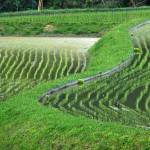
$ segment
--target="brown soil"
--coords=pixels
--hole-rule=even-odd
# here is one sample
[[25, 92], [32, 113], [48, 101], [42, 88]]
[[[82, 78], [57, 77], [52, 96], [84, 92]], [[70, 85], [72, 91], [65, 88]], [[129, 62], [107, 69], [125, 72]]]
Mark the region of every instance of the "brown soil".
[[45, 31], [50, 31], [50, 32], [56, 29], [57, 28], [52, 25], [46, 25], [44, 28]]

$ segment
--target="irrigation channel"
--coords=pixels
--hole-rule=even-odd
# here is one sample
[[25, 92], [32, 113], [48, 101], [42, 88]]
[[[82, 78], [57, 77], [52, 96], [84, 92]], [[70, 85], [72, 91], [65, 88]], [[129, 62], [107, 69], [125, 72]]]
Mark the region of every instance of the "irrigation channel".
[[76, 81], [71, 83], [73, 86], [68, 86], [68, 88], [63, 88], [67, 86], [60, 88], [56, 88], [49, 91], [44, 94], [39, 100], [43, 104], [48, 107], [54, 107], [66, 113], [69, 113], [76, 116], [81, 115], [91, 118], [109, 122], [118, 122], [127, 125], [131, 125], [141, 127], [148, 129], [150, 128], [150, 22], [146, 22], [137, 26], [131, 30], [129, 34], [132, 34], [132, 38], [133, 44], [135, 48], [134, 55], [125, 65], [121, 65], [121, 70], [120, 68], [107, 72], [102, 75], [98, 75], [99, 78], [95, 79], [95, 77], [88, 83], [81, 86], [74, 86], [78, 82]]
[[99, 38], [87, 38], [65, 37], [0, 37], [0, 102], [15, 94], [17, 94], [20, 92], [31, 88], [37, 84], [43, 82], [56, 79], [60, 77], [67, 76], [71, 74], [80, 73], [86, 70], [86, 68], [89, 62], [88, 50], [93, 44], [99, 40]]

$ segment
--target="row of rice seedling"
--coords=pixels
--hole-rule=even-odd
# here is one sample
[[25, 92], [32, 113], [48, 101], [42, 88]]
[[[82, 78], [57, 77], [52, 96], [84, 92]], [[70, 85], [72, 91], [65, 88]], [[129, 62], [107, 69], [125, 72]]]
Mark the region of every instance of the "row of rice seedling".
[[19, 61], [20, 55], [20, 51], [18, 51], [17, 55], [16, 53], [16, 57], [14, 61], [15, 62], [12, 62], [11, 66], [7, 72], [6, 71], [5, 78], [7, 79], [14, 73], [13, 70], [17, 67], [18, 63], [20, 60]]
[[19, 78], [22, 79], [25, 77], [28, 70], [31, 62], [30, 63], [31, 59], [32, 51], [29, 51], [25, 57], [25, 60], [30, 60], [25, 62], [24, 61], [23, 67], [19, 68], [22, 69], [20, 71]]
[[74, 64], [74, 60], [75, 60], [73, 56], [73, 54], [70, 50], [70, 57], [71, 59], [69, 67], [67, 70], [67, 77], [69, 74], [70, 71], [71, 73], [71, 69], [72, 69]]
[[140, 94], [137, 99], [136, 102], [136, 109], [139, 110], [137, 109], [141, 110], [145, 110], [144, 109], [146, 110], [146, 108], [145, 105], [146, 107], [146, 102], [148, 99], [148, 97], [145, 97], [145, 94], [149, 93], [148, 90], [148, 88], [149, 84], [145, 84], [147, 85], [143, 86], [143, 88], [140, 92]]
[[[70, 110], [79, 110], [85, 112], [86, 112], [86, 116], [88, 116], [89, 112], [91, 114], [89, 115], [94, 114], [92, 116], [95, 118], [101, 119], [97, 116], [101, 115], [99, 116], [103, 115], [101, 111], [103, 110], [105, 113], [111, 110], [106, 106], [102, 99], [99, 101], [97, 101], [93, 96], [93, 100], [91, 96], [87, 96], [86, 98], [85, 94], [86, 96], [86, 92], [83, 97], [83, 94], [78, 96], [78, 100], [77, 98], [77, 94], [76, 93], [76, 98], [75, 98], [71, 95], [69, 96], [69, 100], [67, 100], [72, 102], [65, 102], [64, 106], [61, 105], [61, 108], [59, 104], [59, 103], [63, 104], [63, 101], [65, 98], [63, 93], [63, 97], [61, 96], [60, 95], [59, 100], [57, 96], [57, 101], [60, 101], [55, 105], [53, 105], [53, 98], [50, 98], [50, 103], [52, 103], [52, 107], [53, 106], [61, 110], [62, 110], [62, 107], [63, 107], [70, 112]], [[121, 108], [116, 107], [116, 104], [114, 107], [111, 103], [110, 108], [120, 111], [118, 110]], [[87, 95], [91, 95], [94, 93], [91, 93]], [[126, 106], [122, 106], [122, 110], [124, 107]], [[112, 117], [110, 118], [114, 121], [112, 118]], [[112, 114], [115, 115], [115, 113]], [[134, 114], [137, 115], [137, 114], [138, 113]], [[97, 115], [94, 115], [95, 113]], [[92, 113], [91, 113], [90, 112], [94, 112]], [[73, 97], [73, 101], [72, 99]], [[105, 98], [104, 100], [106, 100]], [[91, 99], [88, 99], [89, 98]], [[63, 110], [64, 112], [64, 109]], [[130, 112], [131, 114], [131, 111]], [[133, 112], [132, 113], [133, 115]]]
[[[26, 76], [28, 80], [29, 79], [34, 78], [34, 75], [33, 77], [34, 74], [34, 70], [36, 69], [34, 69], [38, 61], [37, 56], [38, 58], [38, 52], [34, 51], [36, 52], [32, 51], [33, 55], [32, 53], [32, 59], [30, 59], [30, 67], [28, 71]], [[43, 77], [42, 73], [41, 76], [42, 77]], [[26, 60], [21, 61], [23, 62]], [[21, 64], [20, 64], [21, 66], [23, 65]], [[48, 54], [48, 56], [49, 56], [49, 55]], [[47, 62], [48, 62], [48, 61], [47, 60]], [[36, 66], [36, 68], [37, 68], [37, 67]]]
[[[10, 53], [10, 57], [9, 58], [8, 56], [8, 60], [7, 62], [5, 58], [6, 63], [3, 63], [5, 67], [4, 67], [3, 71], [1, 68], [1, 75], [4, 76], [5, 76], [6, 73], [9, 67], [9, 66], [13, 61], [13, 57], [15, 56], [13, 52], [13, 49]], [[3, 57], [2, 54], [1, 56]], [[7, 55], [9, 56], [9, 54]]]
[[[150, 97], [150, 93], [149, 92], [150, 91], [150, 85], [148, 85], [147, 92], [145, 92], [146, 93], [144, 98], [146, 99], [146, 102], [145, 102], [145, 107], [147, 111], [150, 112], [150, 107], [149, 107], [150, 106], [150, 99], [149, 98]], [[145, 97], [146, 97], [146, 98]]]
[[[4, 49], [6, 50], [4, 52], [1, 48], [1, 55], [0, 60], [1, 58], [0, 68], [4, 68], [3, 67], [5, 63], [5, 60], [8, 60], [8, 49]], [[3, 56], [3, 57], [2, 58], [2, 56]]]
[[127, 21], [132, 19], [137, 18], [137, 16], [141, 18], [149, 15], [149, 12], [147, 11], [139, 11], [137, 12], [117, 12], [112, 15], [112, 12], [102, 13], [84, 13], [66, 14], [60, 14], [50, 15], [32, 16], [22, 16], [21, 18], [19, 17], [12, 17], [10, 18], [6, 17], [1, 18], [2, 23], [3, 22], [8, 22], [6, 23], [13, 22], [33, 22], [49, 22], [54, 23], [52, 22], [59, 23], [67, 22], [70, 23], [77, 23], [75, 22], [81, 23], [79, 22], [89, 23], [93, 22], [96, 23], [96, 22], [100, 23], [105, 23], [114, 22], [114, 23]]
[[4, 100], [8, 97], [16, 94], [22, 91], [29, 89], [37, 84], [35, 81], [29, 80], [17, 80], [5, 79], [1, 79], [0, 82], [1, 80], [0, 85], [0, 101], [1, 99], [0, 103], [3, 99]]
[[[66, 75], [66, 71], [68, 64], [69, 59], [67, 53], [67, 51], [64, 51], [64, 58], [65, 58], [62, 63], [62, 67], [63, 65], [61, 73], [60, 72], [59, 76], [62, 77]], [[80, 61], [80, 57], [79, 56], [78, 61]], [[78, 68], [78, 66], [75, 67]]]
[[[20, 92], [21, 86], [31, 87], [30, 86], [34, 81], [38, 80], [42, 81], [43, 80], [51, 80], [56, 79], [60, 77], [67, 76], [76, 72], [77, 73], [83, 72], [88, 64], [88, 55], [86, 54], [81, 54], [86, 52], [81, 52], [77, 51], [75, 52], [72, 50], [59, 50], [61, 51], [55, 50], [48, 51], [42, 50], [38, 51], [40, 50], [20, 49], [18, 50], [14, 48], [10, 49], [1, 49], [0, 54], [0, 79], [11, 80], [11, 82], [17, 82], [17, 80], [21, 80], [26, 82], [25, 83], [21, 82], [19, 84], [15, 84], [9, 87], [8, 81], [3, 87], [3, 83], [0, 87], [1, 89], [0, 94], [2, 94], [6, 96], [13, 94], [11, 93], [16, 93], [15, 90]], [[28, 79], [32, 83], [28, 84], [25, 84]]]
[[[59, 76], [59, 71], [60, 73], [62, 66], [63, 68], [63, 62], [62, 64], [63, 60], [63, 51], [61, 51], [59, 55], [61, 56], [59, 56], [60, 60], [58, 66], [57, 68], [56, 66], [57, 71], [56, 69], [54, 79], [57, 79]], [[72, 59], [71, 61], [73, 62]]]
[[[40, 55], [38, 62], [37, 60], [38, 64], [38, 66], [35, 71], [34, 74], [34, 79], [37, 79], [38, 78], [38, 74], [39, 72], [41, 75], [42, 71], [40, 72], [40, 69], [43, 70], [44, 67], [42, 65], [44, 61], [44, 51], [42, 51], [41, 53], [41, 57]], [[29, 61], [30, 63], [30, 60]], [[44, 63], [44, 65], [45, 65], [45, 64]]]
[[[24, 66], [25, 56], [26, 56], [28, 52], [27, 48], [26, 51], [25, 49], [21, 55], [20, 53], [20, 57], [16, 63], [16, 66], [14, 70], [13, 71], [12, 76], [11, 74], [10, 78], [14, 79], [18, 78], [18, 73], [20, 69], [21, 71], [21, 67]], [[19, 50], [18, 53], [20, 52]]]
[[[136, 125], [134, 124], [149, 126], [150, 116], [149, 112], [150, 108], [150, 99], [149, 95], [150, 81], [150, 75], [149, 77], [150, 72], [149, 67], [150, 61], [150, 46], [145, 38], [147, 37], [147, 31], [141, 36], [134, 36], [133, 41], [134, 47], [138, 49], [141, 53], [135, 55], [129, 65], [114, 74], [107, 77], [101, 79], [97, 79], [97, 80], [81, 87], [65, 90], [61, 93], [48, 96], [50, 99], [49, 104], [63, 111], [68, 112], [74, 115], [80, 115], [82, 114], [88, 117], [99, 119], [105, 121], [116, 121], [125, 124]], [[43, 100], [43, 104], [45, 104], [44, 99]], [[57, 103], [53, 103], [56, 101], [57, 98]]]

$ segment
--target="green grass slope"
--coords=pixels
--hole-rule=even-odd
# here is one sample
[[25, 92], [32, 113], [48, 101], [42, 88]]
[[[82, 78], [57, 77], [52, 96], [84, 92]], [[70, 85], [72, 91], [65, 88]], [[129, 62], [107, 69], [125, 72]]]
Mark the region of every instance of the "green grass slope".
[[82, 117], [74, 117], [63, 113], [53, 108], [47, 109], [47, 107], [44, 107], [36, 101], [36, 97], [41, 95], [40, 86], [32, 90], [31, 90], [0, 105], [0, 115], [1, 113], [0, 122], [0, 149], [11, 149], [15, 150], [26, 149], [46, 149], [44, 150], [53, 149], [119, 149], [130, 149], [148, 149], [150, 141], [149, 135], [149, 131], [132, 127], [123, 126], [118, 124], [112, 123], [105, 123], [100, 121], [92, 120]]
[[[103, 149], [101, 150], [109, 149], [140, 150], [138, 149], [148, 150], [150, 147], [150, 143], [149, 130], [142, 129], [133, 127], [125, 126], [115, 123], [109, 123], [101, 122], [101, 120], [96, 120], [88, 119], [82, 116], [76, 117], [63, 113], [51, 107], [48, 109], [40, 104], [37, 100], [44, 92], [52, 88], [63, 84], [76, 79], [91, 75], [114, 68], [115, 66], [119, 64], [123, 61], [129, 58], [133, 48], [130, 37], [128, 32], [130, 28], [142, 21], [148, 19], [147, 14], [141, 13], [146, 17], [141, 20], [141, 16], [136, 15], [135, 17], [127, 16], [132, 18], [132, 23], [125, 24], [115, 28], [104, 36], [101, 41], [96, 44], [90, 51], [90, 55], [91, 59], [90, 64], [86, 72], [79, 74], [70, 76], [66, 78], [61, 78], [50, 82], [42, 83], [33, 88], [29, 90], [19, 94], [11, 98], [0, 104], [0, 149], [12, 149], [16, 150], [25, 149]], [[9, 21], [13, 18], [6, 19], [6, 17], [4, 23], [10, 26]], [[136, 17], [138, 21], [133, 21]], [[6, 29], [3, 33], [5, 33]]]
[[[114, 27], [118, 25], [123, 23], [127, 23], [132, 20], [135, 21], [142, 18], [146, 18], [150, 15], [150, 11], [137, 11], [133, 12], [119, 12], [111, 13], [113, 12], [94, 13], [96, 12], [90, 13], [91, 12], [83, 13], [62, 14], [46, 15], [34, 16], [2, 17], [0, 19], [0, 33], [2, 36], [19, 35], [27, 36], [28, 35], [39, 35], [60, 34], [73, 34], [78, 35], [82, 34], [89, 35], [94, 34], [98, 35], [102, 35], [107, 31], [111, 30]], [[45, 30], [46, 25], [50, 25], [54, 27], [50, 29], [49, 30]]]

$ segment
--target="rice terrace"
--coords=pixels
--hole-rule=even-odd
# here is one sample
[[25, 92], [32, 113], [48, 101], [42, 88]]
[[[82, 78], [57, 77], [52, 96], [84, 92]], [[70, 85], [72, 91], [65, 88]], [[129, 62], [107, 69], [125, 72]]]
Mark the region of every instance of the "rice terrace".
[[[85, 70], [88, 63], [88, 57], [87, 50], [93, 42], [98, 40], [98, 38], [78, 38], [80, 39], [74, 38], [53, 38], [51, 37], [47, 38], [41, 37], [34, 38], [36, 37], [28, 37], [30, 38], [24, 37], [0, 37], [1, 45], [1, 75], [0, 73], [1, 79], [1, 91], [0, 96], [2, 100], [6, 96], [11, 95], [19, 92], [19, 91], [33, 86], [40, 81], [57, 79], [59, 77], [67, 76], [72, 73], [79, 73]], [[57, 45], [54, 44], [57, 43]]]
[[[150, 111], [150, 95], [149, 90], [150, 92], [149, 74], [150, 62], [149, 64], [150, 58], [149, 51], [150, 47], [149, 43], [150, 37], [149, 38], [150, 30], [147, 29], [150, 27], [150, 22], [146, 22], [149, 24], [139, 26], [138, 29], [134, 29], [132, 33], [133, 39], [132, 37], [134, 48], [134, 55], [135, 55], [126, 67], [124, 67], [112, 75], [110, 75], [107, 77], [100, 79], [81, 87], [75, 88], [71, 90], [56, 94], [55, 98], [50, 95], [46, 94], [45, 98], [43, 98], [43, 103], [47, 105], [49, 102], [53, 106], [61, 110], [65, 110], [74, 114], [80, 113], [87, 116], [94, 118], [99, 119], [106, 121], [120, 121], [125, 124], [131, 124], [135, 123], [138, 125], [144, 125], [149, 126], [149, 120], [150, 116], [148, 112]], [[114, 111], [110, 110], [114, 108]], [[132, 108], [134, 112], [132, 114]]]
[[5, 14], [0, 12], [0, 150], [11, 149], [17, 150], [24, 149], [81, 149], [118, 150], [122, 149], [135, 150], [150, 150], [150, 16], [150, 10], [145, 9], [139, 10], [134, 10], [130, 11], [125, 10], [121, 11], [93, 12], [82, 11], [72, 12], [68, 10], [63, 14], [54, 9], [53, 13], [32, 15], [27, 12], [24, 15], [11, 12]]

